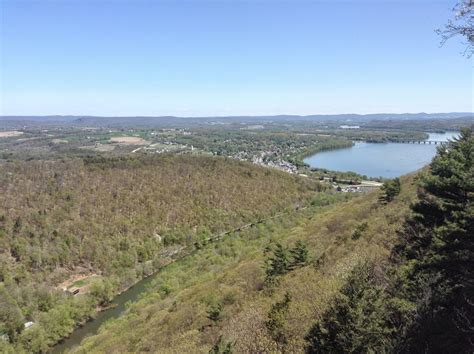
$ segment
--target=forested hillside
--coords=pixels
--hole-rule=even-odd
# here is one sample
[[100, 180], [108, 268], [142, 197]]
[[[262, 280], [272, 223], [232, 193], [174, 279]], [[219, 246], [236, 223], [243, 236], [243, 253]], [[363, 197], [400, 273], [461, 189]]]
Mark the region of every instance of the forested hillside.
[[[2, 260], [0, 292], [1, 332], [12, 342], [0, 341], [1, 351], [42, 352], [69, 333], [77, 323], [92, 317], [98, 305], [105, 305], [116, 292], [169, 261], [169, 255], [188, 245], [196, 251], [162, 269], [152, 280], [151, 285], [138, 302], [129, 305], [126, 314], [102, 327], [98, 334], [87, 339], [71, 351], [79, 353], [138, 352], [182, 353], [281, 352], [337, 353], [342, 352], [445, 352], [455, 348], [458, 353], [472, 353], [473, 284], [474, 182], [472, 130], [464, 130], [459, 139], [441, 147], [430, 167], [416, 174], [385, 182], [381, 190], [351, 198], [346, 194], [327, 191], [316, 181], [224, 158], [179, 156], [22, 162], [2, 165]], [[85, 295], [71, 296], [54, 287], [81, 271], [94, 277]], [[203, 242], [211, 235], [234, 229], [231, 233], [214, 243]], [[26, 321], [35, 322], [31, 328], [23, 329]], [[238, 228], [245, 223], [253, 223], [252, 227]]]
[[410, 177], [386, 184], [384, 191], [353, 199], [345, 203], [323, 208], [315, 207], [209, 246], [182, 262], [176, 263], [162, 272], [147, 295], [138, 303], [131, 305], [127, 315], [107, 325], [97, 336], [88, 339], [74, 352], [201, 352], [206, 353], [255, 352], [363, 353], [372, 352], [446, 352], [471, 353], [474, 348], [472, 322], [474, 315], [472, 302], [474, 285], [474, 213], [473, 209], [474, 185], [474, 139], [471, 130], [464, 130], [460, 139], [441, 148], [429, 169], [414, 178]]
[[[323, 187], [315, 181], [229, 159], [198, 156], [163, 156], [158, 157], [73, 159], [40, 161], [9, 162], [0, 166], [0, 305], [0, 335], [30, 351], [44, 349], [69, 333], [77, 323], [92, 316], [97, 305], [104, 304], [118, 291], [131, 285], [144, 276], [154, 271], [185, 247], [198, 247], [209, 237], [308, 203]], [[62, 288], [80, 289], [88, 295], [70, 296]], [[30, 321], [36, 324], [30, 329], [24, 330], [24, 323]]]
[[416, 196], [413, 178], [403, 178], [401, 192], [389, 203], [381, 199], [381, 191], [354, 198], [347, 202], [326, 206], [314, 206], [227, 238], [221, 242], [209, 245], [184, 261], [177, 262], [160, 272], [146, 297], [130, 307], [127, 315], [109, 324], [96, 336], [86, 340], [75, 352], [81, 353], [122, 352], [146, 352], [174, 353], [195, 352], [203, 353], [246, 352], [303, 352], [307, 346], [306, 334], [329, 306], [350, 273], [359, 263], [371, 260], [380, 264], [385, 263], [397, 238], [396, 232], [409, 212], [409, 204]]

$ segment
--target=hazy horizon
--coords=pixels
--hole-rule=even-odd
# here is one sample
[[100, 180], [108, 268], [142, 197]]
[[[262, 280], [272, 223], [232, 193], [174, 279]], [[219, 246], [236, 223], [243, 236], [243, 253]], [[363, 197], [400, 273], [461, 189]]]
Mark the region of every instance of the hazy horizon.
[[318, 113], [301, 115], [297, 114], [279, 114], [257, 115], [210, 115], [206, 116], [202, 115], [190, 116], [166, 115], [93, 115], [71, 114], [58, 114], [36, 115], [33, 114], [29, 115], [12, 115], [2, 114], [0, 117], [55, 117], [84, 117], [107, 118], [164, 118], [168, 117], [177, 118], [222, 118], [245, 117], [251, 118], [268, 117], [282, 117], [286, 116], [293, 117], [343, 116], [352, 116], [354, 115], [363, 117], [373, 115], [395, 115], [400, 116], [407, 115], [459, 115], [460, 118], [463, 114], [470, 115], [474, 115], [474, 112], [452, 111], [454, 112], [405, 112], [399, 113], [379, 112], [366, 114], [353, 112], [344, 113], [324, 114]]

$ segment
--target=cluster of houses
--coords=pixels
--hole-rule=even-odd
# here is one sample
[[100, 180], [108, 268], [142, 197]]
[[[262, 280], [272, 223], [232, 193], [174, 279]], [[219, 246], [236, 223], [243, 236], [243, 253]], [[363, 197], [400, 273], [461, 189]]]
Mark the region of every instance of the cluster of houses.
[[336, 187], [337, 191], [344, 193], [364, 193], [369, 192], [380, 187], [375, 186], [361, 185], [350, 185], [348, 186], [343, 186], [345, 187], [338, 186]]
[[287, 161], [280, 159], [274, 160], [266, 159], [265, 157], [267, 156], [266, 152], [263, 152], [258, 155], [254, 156], [251, 158], [251, 162], [258, 165], [275, 168], [281, 170], [285, 172], [294, 174], [298, 172], [297, 167], [293, 164]]
[[371, 191], [375, 189], [379, 189], [382, 185], [382, 183], [373, 181], [363, 181], [359, 184], [347, 185], [340, 186], [342, 185], [333, 184], [333, 185], [337, 190], [338, 191], [344, 193], [366, 193]]
[[268, 161], [263, 165], [279, 169], [285, 172], [294, 174], [298, 172], [297, 167], [293, 164], [287, 161], [281, 160], [278, 160], [274, 161]]

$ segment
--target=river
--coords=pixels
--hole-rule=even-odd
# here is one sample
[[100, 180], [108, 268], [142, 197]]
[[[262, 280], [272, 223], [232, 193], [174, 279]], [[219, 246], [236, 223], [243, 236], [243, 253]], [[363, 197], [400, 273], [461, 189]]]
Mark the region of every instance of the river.
[[[379, 177], [392, 178], [400, 176], [407, 173], [415, 171], [430, 163], [436, 153], [437, 145], [432, 144], [394, 143], [378, 143], [356, 142], [353, 147], [320, 152], [304, 159], [304, 162], [315, 168], [321, 168], [336, 171], [351, 171], [369, 177]], [[429, 133], [428, 140], [437, 141], [446, 141], [458, 135], [458, 132], [447, 132], [442, 134], [436, 133]]]
[[[352, 171], [372, 177], [395, 177], [418, 169], [430, 162], [436, 151], [436, 145], [387, 143], [379, 144], [358, 142], [353, 147], [321, 152], [309, 157], [304, 161], [314, 167], [343, 171]], [[157, 276], [158, 272], [142, 280], [126, 291], [114, 298], [109, 308], [97, 314], [97, 317], [78, 328], [66, 339], [53, 348], [52, 353], [62, 353], [78, 344], [87, 336], [96, 334], [100, 326], [107, 321], [118, 317], [126, 311], [126, 302], [139, 300], [140, 294], [146, 291], [150, 284]], [[446, 141], [459, 133], [453, 132], [448, 132], [444, 134], [430, 134], [429, 140]]]
[[76, 329], [74, 331], [71, 335], [53, 348], [51, 353], [63, 353], [81, 342], [87, 336], [96, 334], [100, 326], [105, 322], [113, 318], [119, 317], [126, 309], [126, 303], [130, 301], [133, 302], [138, 300], [140, 295], [147, 290], [148, 287], [155, 277], [154, 276], [155, 274], [143, 279], [130, 288], [114, 298], [109, 307], [103, 311], [99, 312], [95, 318]]

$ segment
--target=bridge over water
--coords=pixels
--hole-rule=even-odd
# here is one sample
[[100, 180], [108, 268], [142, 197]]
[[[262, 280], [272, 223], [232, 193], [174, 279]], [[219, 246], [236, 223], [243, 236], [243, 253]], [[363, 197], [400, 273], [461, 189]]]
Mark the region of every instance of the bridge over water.
[[401, 140], [399, 141], [390, 141], [393, 143], [399, 143], [418, 144], [432, 144], [437, 145], [446, 144], [447, 142], [448, 141], [436, 140]]

